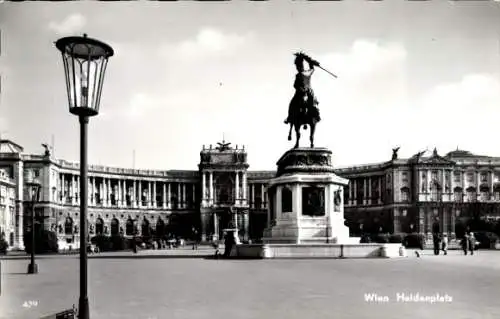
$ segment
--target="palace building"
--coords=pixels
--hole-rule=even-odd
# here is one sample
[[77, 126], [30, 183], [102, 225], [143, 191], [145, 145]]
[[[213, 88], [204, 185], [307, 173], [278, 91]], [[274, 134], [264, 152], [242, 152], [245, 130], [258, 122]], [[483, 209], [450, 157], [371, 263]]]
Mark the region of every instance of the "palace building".
[[[224, 228], [237, 227], [242, 240], [259, 240], [269, 223], [268, 216], [267, 183], [276, 175], [275, 171], [250, 171], [245, 148], [232, 145], [223, 141], [215, 146], [203, 147], [200, 153], [200, 161], [197, 170], [149, 170], [89, 165], [88, 194], [88, 224], [90, 236], [100, 235], [147, 236], [159, 228], [182, 238], [191, 238], [193, 228], [197, 229], [203, 242], [221, 238]], [[455, 150], [441, 157], [436, 150], [430, 154], [420, 153], [408, 159], [399, 159], [395, 151], [391, 161], [336, 169], [336, 173], [350, 180], [344, 198], [346, 224], [350, 227], [351, 235], [366, 232], [406, 233], [411, 232], [427, 233], [437, 230], [452, 234], [462, 231], [471, 219], [480, 215], [484, 218], [498, 219], [500, 203], [500, 158], [475, 155], [465, 151]], [[46, 228], [56, 232], [59, 238], [68, 242], [78, 242], [80, 229], [79, 224], [79, 164], [55, 158], [47, 148], [45, 154], [25, 154], [21, 146], [9, 140], [0, 140], [0, 230], [13, 248], [23, 249], [23, 233], [29, 224], [32, 210], [25, 184], [35, 177], [42, 184], [39, 202], [35, 205], [35, 216]]]

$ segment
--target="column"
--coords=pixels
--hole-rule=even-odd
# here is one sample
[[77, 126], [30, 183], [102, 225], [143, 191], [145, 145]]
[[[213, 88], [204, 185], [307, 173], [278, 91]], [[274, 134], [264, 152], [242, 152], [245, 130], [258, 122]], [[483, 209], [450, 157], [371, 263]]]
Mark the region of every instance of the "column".
[[166, 183], [163, 183], [162, 188], [162, 208], [165, 209], [167, 208], [167, 203], [166, 205], [167, 201], [166, 188]]
[[[134, 208], [138, 207], [137, 206], [137, 200], [136, 191], [137, 189], [136, 180], [133, 180], [132, 190], [131, 195], [130, 193], [132, 206]], [[140, 224], [139, 227], [140, 229]]]
[[115, 187], [117, 193], [115, 196], [116, 205], [119, 207], [122, 207], [122, 183], [120, 179], [117, 179], [117, 184]]
[[210, 171], [209, 174], [209, 205], [213, 203], [213, 171]]
[[[266, 203], [265, 192], [265, 185], [263, 184], [261, 184], [261, 208], [265, 208]], [[281, 199], [281, 195], [279, 198]]]
[[369, 204], [372, 204], [372, 190], [371, 179], [369, 176], [367, 181], [368, 185], [367, 203]]
[[122, 180], [122, 205], [123, 207], [127, 207], [128, 206], [127, 203], [126, 198], [127, 200], [127, 180]]
[[248, 210], [245, 210], [243, 213], [243, 239], [244, 241], [248, 241], [250, 238], [250, 214]]
[[354, 179], [352, 180], [353, 188], [353, 205], [357, 205], [357, 183], [356, 179]]
[[494, 187], [493, 189], [494, 183], [494, 175], [493, 171], [490, 171], [490, 180], [489, 178], [490, 182], [490, 199], [493, 200], [494, 200]]
[[365, 178], [363, 178], [363, 204], [366, 205], [367, 203], [367, 179]]
[[244, 172], [242, 174], [243, 181], [242, 179], [243, 195], [243, 204], [247, 204], [247, 174], [248, 173]]
[[171, 207], [171, 183], [168, 183], [167, 186], [167, 208], [170, 209], [171, 209], [172, 205]]
[[100, 190], [101, 188], [100, 193], [101, 205], [106, 206], [106, 193], [107, 195], [106, 186], [106, 179], [104, 178], [101, 179]]
[[202, 172], [202, 179], [201, 196], [201, 201], [202, 207], [205, 202], [206, 198], [206, 192], [207, 194], [206, 187], [206, 174], [203, 170]]
[[108, 178], [107, 181], [107, 205], [110, 206], [111, 206], [111, 196], [113, 189], [112, 191], [111, 184], [111, 179]]
[[240, 196], [239, 189], [240, 191], [239, 178], [239, 171], [236, 171], [235, 180], [235, 204], [238, 205], [240, 201]]
[[456, 209], [452, 209], [451, 213], [450, 211], [451, 217], [450, 215], [451, 222], [450, 220], [451, 224], [451, 233], [453, 234], [452, 237], [454, 236], [455, 232], [456, 215]]
[[147, 204], [146, 202], [147, 206], [147, 207], [151, 207], [152, 205], [152, 183], [150, 180], [148, 183], [148, 192], [146, 198]]
[[138, 202], [138, 207], [142, 207], [143, 206], [142, 197], [143, 196], [142, 189], [142, 182], [140, 179], [138, 182], [138, 194], [137, 198]]
[[[80, 175], [76, 176], [76, 195], [75, 193], [76, 199], [76, 203], [77, 205], [80, 204], [81, 198], [80, 181]], [[88, 186], [88, 181], [87, 184]]]
[[187, 184], [183, 183], [182, 188], [182, 197], [183, 207], [185, 208], [187, 207], [187, 203], [186, 198], [187, 198], [186, 193], [186, 185]]
[[378, 200], [378, 204], [382, 204], [382, 200], [383, 196], [382, 191], [382, 182], [383, 180], [381, 176], [380, 175], [378, 182], [378, 194], [379, 192]]
[[251, 193], [251, 197], [250, 204], [249, 202], [251, 208], [255, 208], [255, 184], [251, 184], [250, 195]]
[[92, 186], [91, 199], [92, 205], [96, 206], [96, 200], [95, 195], [97, 191], [96, 186], [96, 179], [94, 175], [92, 178]]
[[177, 184], [178, 188], [177, 186], [177, 194], [178, 208], [182, 208], [182, 203], [183, 205], [181, 195], [181, 184], [179, 181]]
[[61, 176], [61, 181], [62, 187], [61, 185], [62, 190], [61, 193], [62, 197], [61, 195], [61, 202], [64, 203], [65, 203], [66, 199], [66, 194], [65, 179], [64, 175], [66, 174], [62, 173]]
[[157, 182], [155, 181], [153, 181], [153, 191], [152, 196], [153, 208], [157, 208], [157, 195], [156, 197], [157, 191], [156, 186]]
[[432, 171], [429, 169], [427, 172], [427, 193], [430, 193], [431, 184], [432, 176]]
[[196, 206], [196, 184], [193, 183], [192, 186], [192, 208], [195, 208]]
[[213, 219], [214, 231], [215, 239], [218, 240], [219, 240], [219, 231], [218, 218], [216, 213], [213, 213]]
[[475, 172], [476, 176], [476, 200], [480, 199], [479, 198], [480, 192], [480, 172], [478, 171]]
[[207, 230], [208, 218], [207, 214], [203, 213], [202, 213], [200, 217], [201, 217], [201, 240], [202, 242], [206, 242], [207, 240]]

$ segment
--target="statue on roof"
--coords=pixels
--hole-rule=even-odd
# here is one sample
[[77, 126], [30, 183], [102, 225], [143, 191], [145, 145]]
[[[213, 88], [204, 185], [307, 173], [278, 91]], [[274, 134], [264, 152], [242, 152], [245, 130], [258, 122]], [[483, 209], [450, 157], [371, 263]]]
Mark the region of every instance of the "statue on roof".
[[229, 150], [230, 148], [231, 143], [227, 142], [226, 143], [224, 139], [223, 138], [222, 142], [219, 142], [217, 143], [218, 147], [216, 147], [216, 149], [222, 152], [222, 151]]
[[392, 160], [396, 160], [398, 157], [398, 152], [400, 148], [400, 146], [397, 147], [392, 149], [393, 153], [392, 156]]
[[41, 144], [45, 151], [44, 150], [44, 154], [45, 156], [49, 156], [51, 155], [50, 148], [48, 145], [49, 144], [43, 143]]

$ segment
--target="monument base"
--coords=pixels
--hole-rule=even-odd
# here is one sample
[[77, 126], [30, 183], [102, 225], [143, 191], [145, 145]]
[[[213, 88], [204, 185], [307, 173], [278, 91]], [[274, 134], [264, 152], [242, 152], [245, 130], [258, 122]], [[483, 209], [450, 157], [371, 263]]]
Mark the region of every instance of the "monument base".
[[405, 248], [400, 244], [380, 244], [372, 243], [362, 244], [359, 243], [355, 244], [243, 244], [235, 246], [232, 253], [232, 257], [241, 258], [258, 259], [295, 258], [303, 259], [304, 258], [329, 258], [333, 259], [340, 258], [394, 258], [407, 257]]

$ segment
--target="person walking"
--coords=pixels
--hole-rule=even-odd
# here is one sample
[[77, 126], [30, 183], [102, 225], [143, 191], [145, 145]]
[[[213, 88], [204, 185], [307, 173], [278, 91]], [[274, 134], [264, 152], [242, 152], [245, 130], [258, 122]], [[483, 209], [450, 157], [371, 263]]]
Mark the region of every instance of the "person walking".
[[469, 249], [471, 255], [475, 254], [474, 253], [475, 248], [475, 244], [476, 240], [473, 232], [471, 232], [468, 237]]
[[442, 252], [443, 250], [444, 255], [447, 255], [448, 245], [448, 237], [446, 233], [445, 232], [442, 236], [441, 246]]
[[467, 253], [469, 249], [469, 235], [466, 233], [465, 233], [461, 241], [462, 251], [463, 249], [464, 255], [467, 255]]
[[433, 233], [433, 241], [434, 255], [439, 255], [440, 251], [440, 245], [441, 241], [440, 234], [438, 233]]

